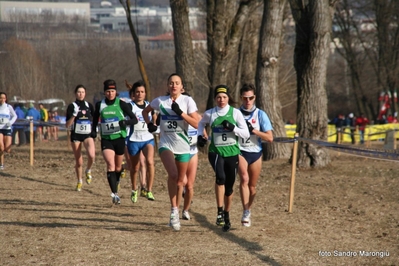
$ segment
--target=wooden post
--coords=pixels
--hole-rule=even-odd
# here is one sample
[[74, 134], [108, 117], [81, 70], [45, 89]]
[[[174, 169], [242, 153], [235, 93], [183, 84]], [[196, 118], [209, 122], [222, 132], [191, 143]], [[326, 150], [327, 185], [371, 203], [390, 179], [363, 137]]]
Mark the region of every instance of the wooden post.
[[291, 179], [290, 188], [289, 203], [288, 212], [291, 213], [292, 213], [293, 205], [294, 194], [295, 180], [296, 170], [297, 162], [297, 158], [298, 142], [297, 138], [299, 135], [297, 132], [295, 135], [295, 139], [293, 147], [292, 158], [292, 164]]
[[34, 160], [34, 132], [33, 119], [30, 119], [30, 165], [33, 166]]
[[[338, 139], [337, 144], [341, 144], [341, 140], [342, 136], [343, 136], [341, 130], [343, 129], [340, 129], [337, 133], [337, 141]], [[340, 152], [339, 153], [338, 151], [337, 156], [340, 156]]]

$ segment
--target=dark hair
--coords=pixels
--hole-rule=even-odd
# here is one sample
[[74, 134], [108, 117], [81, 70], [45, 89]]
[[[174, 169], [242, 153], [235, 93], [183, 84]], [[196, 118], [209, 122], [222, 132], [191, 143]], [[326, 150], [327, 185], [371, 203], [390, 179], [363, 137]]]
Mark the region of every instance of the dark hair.
[[135, 93], [136, 89], [139, 87], [144, 87], [145, 89], [145, 93], [146, 91], [146, 89], [144, 81], [140, 80], [136, 82], [132, 85], [132, 87], [129, 91], [129, 96], [130, 96]]
[[169, 83], [170, 79], [170, 78], [174, 76], [178, 76], [181, 80], [181, 81], [183, 88], [185, 87], [184, 84], [183, 78], [177, 73], [174, 73], [170, 74], [167, 80], [168, 80]]
[[255, 85], [254, 85], [251, 83], [244, 83], [241, 88], [240, 90], [240, 94], [241, 96], [244, 92], [253, 91], [255, 95], [256, 91]]
[[84, 85], [80, 84], [76, 86], [74, 92], [75, 93], [77, 93], [78, 89], [81, 88], [83, 88], [86, 92], [86, 89]]
[[106, 80], [105, 80], [103, 84], [104, 84], [104, 91], [108, 90], [109, 89], [113, 89], [117, 90], [116, 83], [114, 80], [110, 79]]
[[0, 92], [0, 95], [4, 94], [6, 96], [6, 100], [5, 103], [9, 103], [7, 101], [7, 94], [4, 92]]

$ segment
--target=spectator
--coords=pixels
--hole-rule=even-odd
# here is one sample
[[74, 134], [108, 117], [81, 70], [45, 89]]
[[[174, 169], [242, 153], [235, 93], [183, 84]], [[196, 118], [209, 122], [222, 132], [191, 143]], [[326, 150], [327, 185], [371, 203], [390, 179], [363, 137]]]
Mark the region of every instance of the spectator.
[[[29, 108], [27, 112], [26, 119], [32, 119], [34, 123], [36, 123], [40, 122], [40, 117], [41, 119], [40, 112], [35, 108], [33, 103], [30, 103]], [[27, 143], [30, 143], [30, 127], [26, 127], [28, 128], [25, 128], [25, 132], [27, 141]], [[38, 131], [38, 126], [34, 126], [33, 128], [34, 134], [34, 139], [35, 141], [37, 137], [39, 132]]]
[[[50, 141], [52, 137], [55, 141], [58, 140], [58, 126], [54, 125], [52, 125], [48, 127], [48, 138]], [[53, 111], [49, 113], [49, 122], [52, 122], [53, 124], [58, 123], [60, 122], [60, 118], [57, 112], [58, 111]]]
[[347, 118], [346, 121], [346, 126], [349, 127], [350, 131], [351, 141], [352, 144], [355, 144], [355, 135], [354, 135], [356, 128], [356, 118], [353, 113], [350, 113]]
[[394, 118], [394, 116], [390, 114], [391, 115], [388, 115], [387, 119], [387, 123], [397, 123], [397, 120], [395, 116]]
[[334, 123], [336, 127], [336, 143], [340, 143], [342, 142], [342, 138], [343, 128], [345, 125], [345, 118], [343, 114], [339, 114], [337, 118], [335, 119]]
[[[48, 111], [41, 102], [40, 104], [39, 102], [40, 116], [40, 121], [43, 123], [48, 121]], [[39, 141], [41, 141], [45, 139], [45, 134], [49, 132], [45, 132], [47, 129], [48, 128], [43, 125], [41, 125], [39, 126], [38, 127]]]
[[[21, 125], [15, 125], [13, 126], [12, 137], [12, 144], [15, 145], [16, 145], [16, 137], [18, 133], [18, 142], [19, 146], [27, 144], [26, 143], [26, 137], [24, 131], [25, 126]], [[25, 119], [25, 114], [22, 108], [23, 104], [18, 103], [14, 105], [14, 110], [17, 116], [17, 119]], [[23, 121], [18, 121], [18, 123], [23, 123]]]
[[364, 144], [364, 139], [365, 129], [369, 122], [368, 118], [362, 113], [356, 120], [356, 126], [357, 126], [360, 133], [360, 143], [363, 144]]

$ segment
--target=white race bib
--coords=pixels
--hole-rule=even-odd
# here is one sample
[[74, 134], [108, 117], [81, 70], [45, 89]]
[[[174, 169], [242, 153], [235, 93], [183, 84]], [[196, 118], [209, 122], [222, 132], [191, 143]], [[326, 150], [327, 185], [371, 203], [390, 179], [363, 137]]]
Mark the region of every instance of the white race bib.
[[184, 131], [184, 121], [182, 117], [181, 116], [173, 115], [162, 115], [160, 124], [161, 132], [165, 133], [166, 134], [174, 134], [183, 133]]
[[197, 130], [198, 129], [189, 129], [188, 134], [189, 138], [190, 146], [198, 144], [197, 143], [198, 137]]
[[9, 119], [8, 115], [0, 115], [0, 124], [5, 124], [9, 123], [10, 120]]
[[256, 135], [252, 135], [251, 133], [250, 138], [243, 139], [245, 138], [239, 138], [241, 139], [240, 142], [240, 146], [244, 148], [257, 147], [258, 145], [258, 137]]
[[101, 122], [101, 131], [103, 135], [109, 135], [117, 133], [120, 133], [120, 129], [118, 116], [113, 118], [102, 119], [104, 120], [102, 121]]
[[237, 141], [236, 142], [236, 137], [234, 132], [227, 131], [225, 130], [221, 127], [216, 127], [218, 128], [213, 128], [213, 142], [215, 146], [215, 147], [219, 147], [230, 146], [235, 145]]
[[82, 120], [78, 119], [76, 122], [74, 132], [77, 134], [90, 134], [91, 132], [91, 121], [89, 120]]

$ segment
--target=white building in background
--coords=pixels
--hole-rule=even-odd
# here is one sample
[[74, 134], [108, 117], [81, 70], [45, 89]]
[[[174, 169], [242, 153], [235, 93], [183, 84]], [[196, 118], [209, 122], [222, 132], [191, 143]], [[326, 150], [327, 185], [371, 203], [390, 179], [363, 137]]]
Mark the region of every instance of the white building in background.
[[[114, 6], [110, 1], [103, 1], [98, 5], [94, 5], [91, 9], [89, 1], [85, 3], [67, 2], [36, 2], [4, 1], [0, 1], [0, 22], [17, 23], [64, 23], [75, 22], [83, 20], [86, 24], [95, 27], [104, 32], [129, 32], [129, 28], [124, 8], [120, 5]], [[131, 6], [131, 17], [136, 31], [138, 35], [154, 36], [169, 32], [173, 30], [172, 21], [172, 13], [170, 7], [141, 7]], [[206, 14], [198, 9], [190, 7], [189, 10], [189, 17], [190, 29], [202, 32], [205, 32], [205, 22]]]
[[53, 22], [63, 22], [76, 21], [77, 18], [82, 19], [88, 23], [90, 23], [90, 3], [51, 2], [31, 2], [9, 1], [0, 1], [0, 22], [25, 22], [30, 23]]
[[[158, 35], [173, 30], [172, 23], [172, 14], [170, 8], [150, 7], [139, 7], [135, 8], [131, 7], [131, 18], [136, 30], [139, 35]], [[101, 30], [108, 31], [129, 31], [129, 27], [128, 25], [125, 11], [123, 7], [104, 7], [100, 8], [92, 8], [91, 13], [92, 23], [97, 24]], [[200, 30], [205, 30], [198, 27], [205, 24], [200, 21], [205, 18], [205, 12], [200, 12], [198, 8], [189, 8], [189, 21], [191, 29]]]

